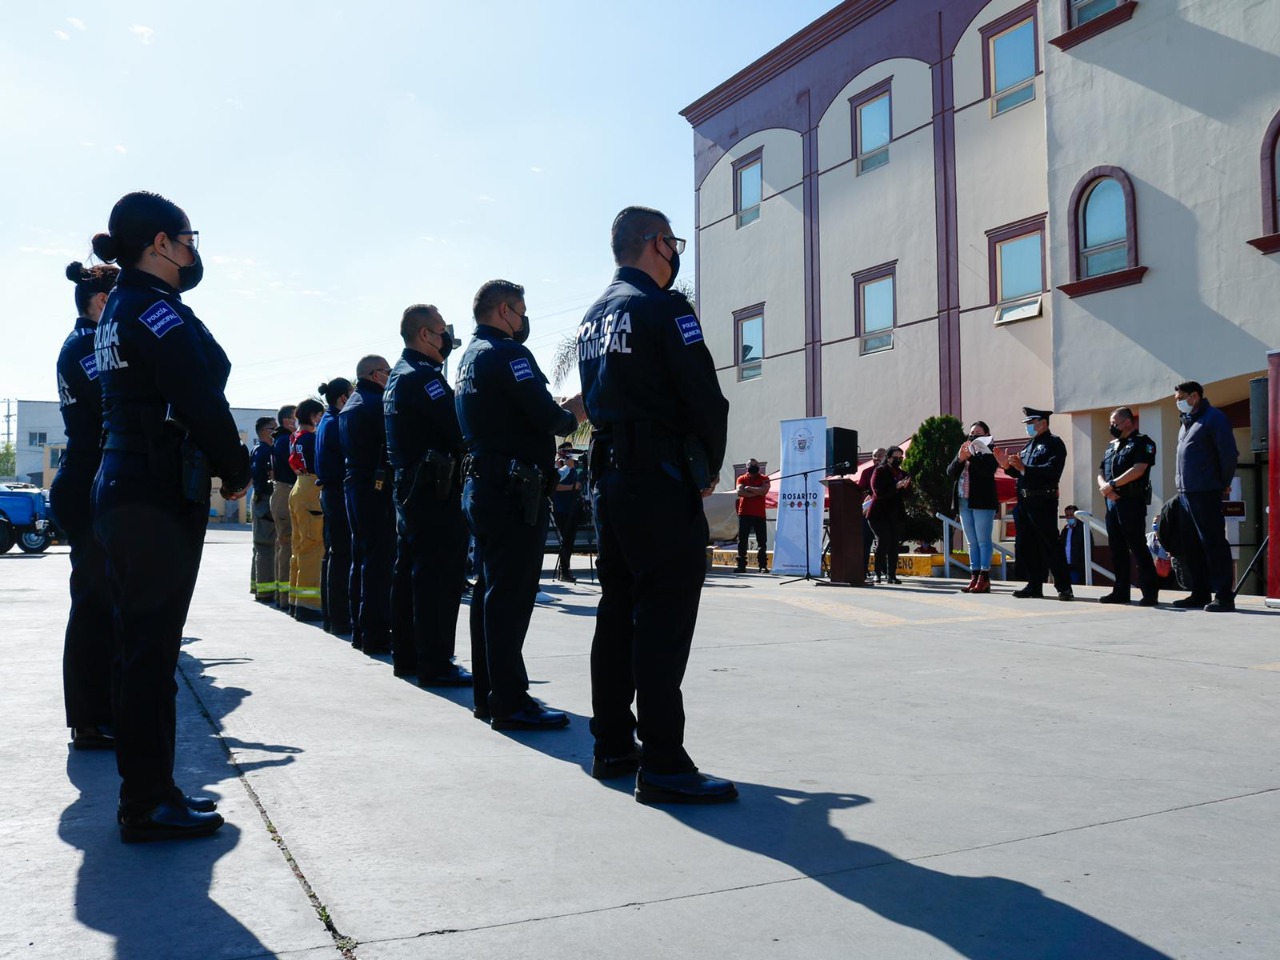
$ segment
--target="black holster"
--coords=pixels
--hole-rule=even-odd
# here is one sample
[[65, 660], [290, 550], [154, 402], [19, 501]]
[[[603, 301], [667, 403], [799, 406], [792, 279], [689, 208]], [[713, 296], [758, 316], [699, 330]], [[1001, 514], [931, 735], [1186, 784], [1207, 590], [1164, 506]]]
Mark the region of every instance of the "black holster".
[[509, 464], [508, 489], [517, 499], [525, 523], [530, 526], [536, 526], [540, 509], [545, 497], [545, 487], [542, 471], [513, 459]]
[[212, 477], [208, 459], [206, 455], [189, 436], [180, 440], [179, 449], [181, 464], [181, 489], [183, 498], [191, 503], [204, 504], [209, 503]]

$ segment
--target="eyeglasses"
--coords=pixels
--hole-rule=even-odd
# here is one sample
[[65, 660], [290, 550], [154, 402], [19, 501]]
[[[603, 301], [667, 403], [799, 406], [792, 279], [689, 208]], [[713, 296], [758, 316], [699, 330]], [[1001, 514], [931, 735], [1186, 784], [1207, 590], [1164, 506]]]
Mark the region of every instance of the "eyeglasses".
[[179, 231], [175, 234], [175, 238], [180, 237], [189, 237], [190, 241], [186, 244], [193, 250], [198, 250], [199, 244], [199, 231], [192, 230], [186, 231]]
[[677, 255], [683, 254], [686, 246], [686, 240], [684, 239], [660, 233], [653, 233], [641, 237], [646, 242], [656, 238], [660, 238], [666, 241], [674, 250]]

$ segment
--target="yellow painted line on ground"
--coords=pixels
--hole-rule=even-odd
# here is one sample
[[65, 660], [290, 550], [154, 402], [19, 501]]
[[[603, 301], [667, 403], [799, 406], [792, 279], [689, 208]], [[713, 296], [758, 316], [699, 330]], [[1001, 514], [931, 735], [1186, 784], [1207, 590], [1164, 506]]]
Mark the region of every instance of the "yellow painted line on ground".
[[1253, 666], [1248, 669], [1279, 672], [1280, 672], [1280, 663], [1270, 663], [1261, 665]]

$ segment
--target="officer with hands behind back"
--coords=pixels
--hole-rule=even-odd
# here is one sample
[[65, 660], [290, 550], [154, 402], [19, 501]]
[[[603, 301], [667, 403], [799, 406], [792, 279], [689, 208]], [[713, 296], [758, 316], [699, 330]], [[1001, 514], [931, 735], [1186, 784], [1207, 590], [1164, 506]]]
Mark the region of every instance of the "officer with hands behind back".
[[117, 765], [122, 778], [118, 819], [124, 841], [200, 837], [216, 830], [224, 823], [210, 798], [188, 797], [174, 784], [176, 667], [185, 623], [200, 564], [209, 511], [211, 475], [221, 477], [223, 498], [237, 500], [250, 482], [249, 458], [223, 392], [232, 366], [219, 344], [180, 296], [197, 285], [203, 275], [196, 233], [181, 208], [157, 194], [139, 192], [123, 196], [111, 213], [108, 232], [93, 237], [93, 252], [106, 263], [118, 259], [123, 269], [95, 333], [95, 357], [103, 395], [103, 458], [93, 488], [94, 530], [106, 554], [108, 579], [120, 633], [120, 671], [116, 709]]
[[434, 305], [416, 304], [404, 310], [399, 331], [406, 347], [390, 375], [383, 398], [388, 453], [394, 475], [393, 490], [397, 523], [397, 549], [392, 591], [394, 671], [399, 676], [417, 674], [419, 687], [471, 686], [472, 674], [453, 662], [467, 548], [467, 531], [461, 508], [460, 466], [465, 450], [455, 408], [453, 391], [444, 378], [444, 364], [453, 347], [453, 332]]
[[726, 449], [728, 409], [697, 317], [685, 297], [671, 293], [685, 241], [674, 236], [668, 217], [654, 209], [635, 206], [622, 209], [612, 224], [610, 245], [618, 268], [609, 287], [585, 315], [578, 334], [579, 369], [586, 408], [595, 429], [589, 461], [599, 547], [597, 568], [602, 590], [591, 654], [594, 755], [592, 775], [599, 779], [636, 775], [636, 800], [645, 803], [718, 803], [738, 797], [734, 783], [700, 774], [683, 746], [685, 717], [681, 692], [704, 578], [708, 527], [701, 500], [714, 490]]
[[1106, 604], [1129, 603], [1131, 588], [1131, 554], [1138, 567], [1142, 606], [1155, 606], [1158, 601], [1159, 580], [1147, 542], [1147, 508], [1151, 500], [1150, 470], [1155, 463], [1156, 445], [1150, 438], [1139, 432], [1131, 408], [1121, 407], [1111, 413], [1109, 429], [1113, 439], [1102, 456], [1097, 480], [1099, 491], [1106, 500], [1106, 525], [1116, 583], [1111, 592], [1101, 597], [1099, 602]]
[[262, 603], [274, 603], [277, 587], [275, 576], [275, 522], [270, 510], [273, 445], [272, 436], [278, 425], [273, 417], [259, 417], [255, 423], [256, 442], [251, 454], [251, 471], [252, 491], [251, 515], [253, 547], [252, 556], [252, 580], [255, 599]]
[[1015, 547], [1019, 575], [1025, 578], [1027, 584], [1012, 595], [1019, 598], [1041, 598], [1047, 573], [1052, 572], [1059, 600], [1068, 601], [1075, 600], [1070, 577], [1057, 527], [1059, 484], [1067, 456], [1065, 444], [1049, 430], [1050, 411], [1024, 407], [1024, 422], [1030, 440], [1018, 454], [1006, 454], [1000, 447], [993, 450], [998, 463], [1008, 475], [1016, 479], [1018, 500], [1016, 516]]
[[525, 343], [530, 331], [523, 286], [504, 280], [492, 280], [481, 286], [474, 299], [473, 313], [477, 326], [459, 364], [455, 403], [467, 453], [464, 463], [463, 511], [475, 540], [476, 583], [472, 593], [470, 624], [476, 717], [489, 720], [494, 729], [554, 729], [568, 725], [566, 713], [547, 709], [530, 696], [522, 649], [537, 594], [548, 520], [547, 495], [555, 480], [555, 436], [571, 434], [584, 415], [579, 397], [561, 408], [549, 393], [546, 379]]

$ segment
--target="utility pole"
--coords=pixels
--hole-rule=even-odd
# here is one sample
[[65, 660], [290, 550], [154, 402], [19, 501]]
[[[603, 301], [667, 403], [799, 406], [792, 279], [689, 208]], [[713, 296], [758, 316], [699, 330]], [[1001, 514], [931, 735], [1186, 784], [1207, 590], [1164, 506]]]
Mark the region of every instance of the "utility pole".
[[14, 415], [12, 412], [12, 399], [5, 399], [4, 429], [5, 435], [5, 443], [13, 443], [12, 430], [12, 422]]

